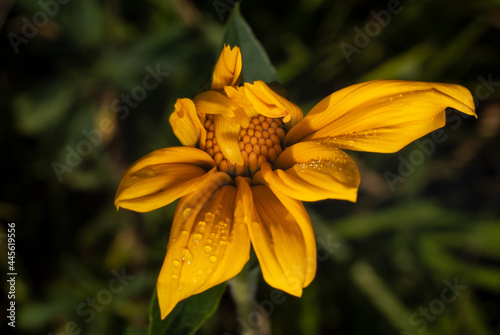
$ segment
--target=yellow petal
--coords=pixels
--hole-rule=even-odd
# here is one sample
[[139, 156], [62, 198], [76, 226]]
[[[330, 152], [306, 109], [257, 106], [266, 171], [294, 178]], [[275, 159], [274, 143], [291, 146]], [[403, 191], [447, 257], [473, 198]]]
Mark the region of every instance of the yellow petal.
[[229, 45], [227, 46], [225, 45], [221, 53], [214, 69], [211, 88], [213, 90], [222, 89], [226, 86], [233, 86], [241, 84], [241, 77], [242, 61], [240, 49], [236, 45], [232, 50]]
[[231, 124], [227, 118], [221, 115], [214, 115], [214, 124], [215, 129], [214, 134], [220, 149], [225, 158], [231, 162], [235, 164], [243, 165], [244, 163], [242, 155], [238, 143], [239, 134], [241, 126], [237, 125]]
[[234, 87], [226, 86], [224, 90], [227, 96], [233, 104], [242, 108], [246, 114], [248, 118], [254, 117], [260, 115], [260, 112], [256, 111], [251, 102], [245, 95], [245, 87], [243, 86]]
[[213, 179], [213, 175], [216, 171], [216, 167], [208, 172], [198, 167], [192, 166], [185, 164], [165, 164], [144, 168], [133, 175], [122, 184], [120, 192], [115, 199], [115, 206], [118, 208], [124, 208], [138, 212], [148, 212], [163, 207], [185, 195], [198, 190], [199, 186], [209, 180]]
[[237, 187], [238, 191], [236, 203], [235, 214], [235, 221], [241, 222], [247, 224], [254, 219], [255, 210], [253, 204], [253, 199], [251, 189], [249, 184], [246, 179], [238, 175], [235, 179], [235, 183]]
[[[159, 208], [196, 189], [197, 185], [205, 179], [210, 179], [215, 170], [213, 159], [205, 152], [195, 148], [187, 147], [173, 147], [154, 151], [137, 161], [124, 172], [115, 197], [115, 206], [129, 209], [140, 212], [145, 212]], [[211, 172], [207, 173], [211, 168]]]
[[309, 217], [301, 202], [280, 194], [278, 198], [267, 186], [261, 185], [252, 185], [253, 200], [256, 210], [257, 219], [250, 222], [248, 226], [253, 247], [259, 260], [264, 278], [269, 285], [296, 296], [301, 296], [303, 287], [307, 286], [314, 277], [316, 269], [316, 248], [315, 239]]
[[463, 86], [434, 83], [386, 80], [379, 80], [359, 84], [351, 86], [334, 93], [323, 100], [315, 106], [302, 122], [288, 132], [285, 141], [287, 146], [300, 141], [311, 140], [318, 140], [324, 144], [330, 144], [343, 148], [354, 150], [376, 152], [395, 152], [411, 142], [445, 124], [445, 109], [449, 107], [459, 110], [466, 114], [475, 116], [473, 99], [469, 91]]
[[204, 291], [235, 276], [243, 267], [249, 258], [250, 250], [250, 241], [247, 226], [241, 221], [234, 218], [235, 207], [241, 200], [242, 195], [233, 185], [226, 185], [219, 188], [220, 182], [224, 183], [229, 180], [222, 179], [215, 183], [215, 187], [207, 192], [195, 192], [181, 199], [177, 207], [171, 231], [165, 259], [158, 279], [157, 286], [158, 297], [162, 318], [166, 317], [178, 302], [190, 296]]
[[206, 132], [196, 112], [195, 106], [192, 100], [188, 99], [177, 99], [174, 112], [169, 116], [169, 121], [176, 136], [183, 145], [194, 147], [198, 145], [201, 149], [204, 149], [206, 138]]
[[315, 201], [327, 199], [337, 199], [355, 202], [357, 198], [357, 192], [360, 181], [360, 176], [355, 162], [343, 151], [334, 147], [322, 147], [310, 142], [301, 142], [286, 149], [278, 158], [274, 172], [270, 165], [265, 163], [261, 166], [262, 176], [273, 192], [281, 192], [295, 199], [306, 201]]
[[194, 97], [194, 103], [196, 107], [197, 112], [203, 115], [206, 114], [223, 115], [229, 118], [235, 116], [235, 111], [239, 109], [239, 107], [233, 104], [227, 97], [220, 93], [215, 91], [206, 91]]
[[302, 110], [296, 105], [286, 99], [275, 92], [267, 85], [261, 81], [257, 81], [252, 84], [246, 82], [244, 88], [244, 93], [248, 101], [252, 104], [255, 111], [267, 117], [276, 118], [282, 117], [287, 129], [291, 128], [302, 120], [303, 116]]

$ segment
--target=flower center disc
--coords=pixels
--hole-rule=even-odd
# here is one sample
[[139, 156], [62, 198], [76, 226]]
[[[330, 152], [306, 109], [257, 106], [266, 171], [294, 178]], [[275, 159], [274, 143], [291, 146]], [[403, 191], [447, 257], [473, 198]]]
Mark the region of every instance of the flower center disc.
[[243, 159], [244, 165], [233, 164], [226, 159], [220, 150], [215, 137], [214, 130], [213, 115], [206, 115], [206, 119], [204, 123], [204, 127], [207, 131], [207, 137], [205, 151], [214, 159], [219, 171], [226, 172], [234, 177], [237, 176], [252, 177], [261, 167], [264, 162], [268, 162], [274, 165], [277, 158], [283, 151], [283, 144], [286, 133], [282, 122], [280, 118], [271, 118], [260, 115], [250, 119], [249, 125], [247, 129], [242, 128], [239, 133], [238, 142]]

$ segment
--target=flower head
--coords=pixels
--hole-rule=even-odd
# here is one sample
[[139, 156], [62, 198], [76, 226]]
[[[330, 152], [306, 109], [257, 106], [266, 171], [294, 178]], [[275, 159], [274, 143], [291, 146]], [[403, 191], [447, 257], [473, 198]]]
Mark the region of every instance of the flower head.
[[329, 199], [356, 200], [360, 177], [356, 164], [342, 149], [385, 153], [397, 151], [409, 143], [445, 124], [445, 108], [450, 107], [476, 117], [473, 100], [469, 91], [462, 86], [434, 83], [381, 80], [352, 85], [330, 95], [317, 104], [304, 118], [300, 108], [277, 93], [262, 81], [241, 84], [242, 61], [239, 47], [225, 46], [215, 67], [210, 90], [191, 99], [178, 99], [170, 119], [173, 131], [183, 146], [157, 150], [135, 162], [124, 174], [116, 195], [115, 206], [141, 212], [150, 211], [164, 206], [179, 198], [170, 234], [165, 260], [158, 279], [157, 290], [162, 317], [166, 316], [180, 300], [208, 289], [233, 277], [239, 273], [249, 258], [252, 244], [262, 269], [263, 277], [269, 285], [300, 297], [303, 290], [314, 278], [316, 269], [316, 243], [310, 220], [302, 202]]

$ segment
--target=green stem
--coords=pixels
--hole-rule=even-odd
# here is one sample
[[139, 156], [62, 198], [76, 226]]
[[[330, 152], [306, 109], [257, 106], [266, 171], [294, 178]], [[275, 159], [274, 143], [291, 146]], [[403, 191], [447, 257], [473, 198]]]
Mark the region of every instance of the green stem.
[[256, 290], [257, 289], [258, 275], [260, 271], [260, 267], [254, 268], [250, 271], [247, 264], [237, 276], [228, 281], [229, 287], [238, 311], [238, 322], [240, 323], [243, 335], [255, 335], [260, 334], [260, 325], [254, 325], [250, 326], [251, 322], [250, 321], [251, 313], [256, 312], [254, 303]]

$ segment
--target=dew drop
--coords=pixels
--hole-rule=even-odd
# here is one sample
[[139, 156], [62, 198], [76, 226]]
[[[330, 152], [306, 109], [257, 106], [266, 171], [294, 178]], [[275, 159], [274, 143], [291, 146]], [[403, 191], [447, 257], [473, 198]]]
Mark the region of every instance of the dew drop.
[[223, 241], [227, 240], [226, 239], [226, 236], [222, 236], [221, 239]]
[[180, 262], [176, 260], [174, 260], [173, 259], [172, 264], [174, 268], [178, 268], [180, 264]]
[[212, 247], [208, 245], [207, 244], [204, 248], [205, 252], [210, 253], [212, 251]]
[[200, 221], [198, 224], [198, 228], [201, 230], [203, 230], [205, 228], [206, 224], [204, 221]]
[[200, 276], [203, 274], [203, 270], [199, 269], [196, 274]]
[[214, 215], [212, 213], [208, 212], [205, 215], [205, 221], [210, 222], [212, 222], [214, 218]]
[[185, 250], [182, 258], [183, 261], [187, 262], [187, 265], [190, 265], [192, 260], [193, 260], [193, 256], [191, 252], [187, 249], [183, 249]]
[[183, 212], [183, 216], [185, 219], [189, 217], [192, 213], [193, 209], [192, 211], [192, 208], [186, 208]]
[[182, 286], [184, 285], [180, 285], [179, 288], [180, 291], [182, 291], [184, 287]]
[[211, 263], [215, 263], [217, 261], [217, 257], [213, 256], [212, 255], [209, 259], [209, 260]]
[[198, 233], [196, 234], [194, 234], [193, 236], [193, 240], [196, 244], [197, 243], [202, 239], [202, 235]]
[[178, 277], [177, 275], [173, 274], [172, 273], [171, 278], [172, 280], [176, 280]]
[[212, 244], [212, 240], [210, 239], [208, 239], [207, 242], [208, 244]]
[[186, 237], [188, 234], [188, 232], [184, 230], [181, 232], [181, 236], [184, 237]]
[[219, 241], [219, 245], [220, 247], [224, 247], [226, 243], [225, 241]]
[[356, 147], [356, 142], [352, 140], [348, 140], [350, 141], [347, 141], [347, 145], [352, 148], [355, 147]]

